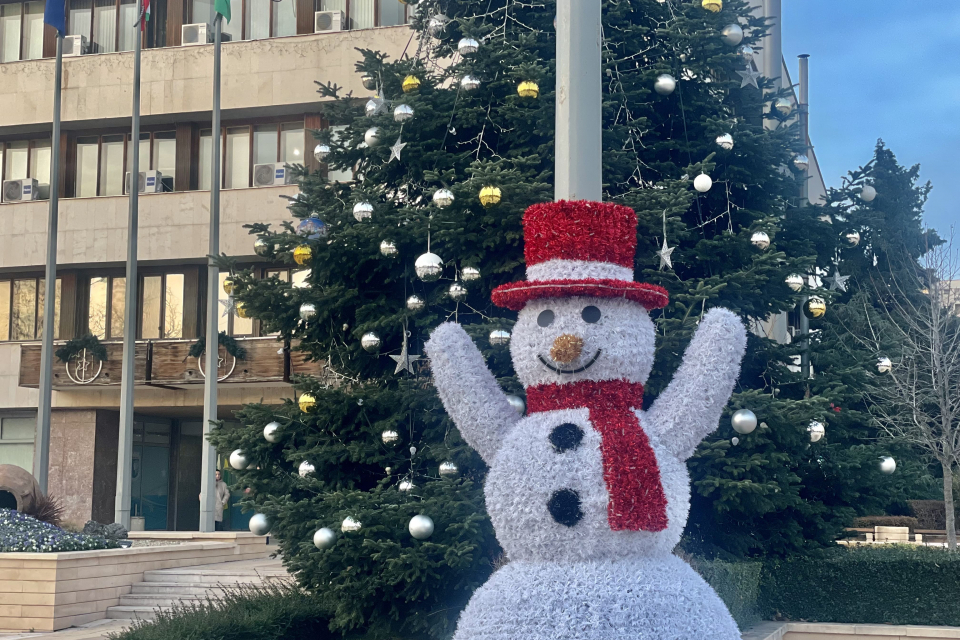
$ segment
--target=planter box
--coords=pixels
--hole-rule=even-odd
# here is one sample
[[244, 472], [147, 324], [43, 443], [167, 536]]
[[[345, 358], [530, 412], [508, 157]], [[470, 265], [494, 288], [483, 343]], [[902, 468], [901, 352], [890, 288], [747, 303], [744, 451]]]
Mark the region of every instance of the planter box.
[[847, 640], [875, 638], [889, 640], [923, 640], [960, 639], [960, 628], [955, 627], [907, 625], [903, 626], [806, 623], [784, 623], [769, 622], [760, 624], [742, 634], [743, 640]]

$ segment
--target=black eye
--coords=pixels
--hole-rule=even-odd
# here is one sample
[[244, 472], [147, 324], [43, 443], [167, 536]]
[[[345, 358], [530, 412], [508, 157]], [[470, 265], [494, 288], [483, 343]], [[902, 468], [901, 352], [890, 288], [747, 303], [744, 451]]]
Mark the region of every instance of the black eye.
[[593, 324], [598, 322], [601, 318], [601, 311], [595, 306], [588, 306], [583, 309], [582, 313], [582, 317], [585, 322]]
[[550, 326], [553, 322], [555, 318], [555, 313], [551, 310], [545, 310], [539, 314], [537, 322], [540, 327], [546, 327]]

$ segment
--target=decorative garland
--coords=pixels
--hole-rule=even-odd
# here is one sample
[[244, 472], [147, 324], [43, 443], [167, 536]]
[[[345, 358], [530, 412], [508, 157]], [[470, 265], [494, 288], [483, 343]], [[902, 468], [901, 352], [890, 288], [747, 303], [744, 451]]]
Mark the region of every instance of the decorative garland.
[[88, 334], [84, 336], [70, 340], [60, 348], [55, 351], [55, 356], [61, 361], [66, 363], [86, 350], [102, 362], [106, 362], [108, 358], [106, 348], [94, 334]]
[[[246, 355], [246, 349], [241, 346], [234, 338], [221, 331], [218, 335], [218, 344], [224, 347], [228, 354], [239, 360], [244, 360]], [[191, 347], [188, 353], [189, 357], [200, 358], [205, 352], [205, 336], [201, 336]]]

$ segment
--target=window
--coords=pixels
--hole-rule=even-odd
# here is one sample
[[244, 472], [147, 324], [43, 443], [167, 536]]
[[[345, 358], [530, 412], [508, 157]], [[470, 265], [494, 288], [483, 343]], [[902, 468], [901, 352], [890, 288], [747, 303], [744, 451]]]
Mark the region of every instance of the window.
[[248, 187], [250, 183], [250, 155], [249, 151], [250, 139], [250, 127], [233, 127], [226, 130], [224, 173], [224, 187], [228, 189], [233, 188]]
[[[328, 167], [327, 172], [327, 179], [332, 182], [348, 182], [353, 180], [354, 176], [352, 169], [342, 170], [338, 170]], [[345, 125], [329, 126], [329, 128], [332, 132], [332, 138], [335, 142], [346, 128]]]
[[123, 337], [125, 305], [125, 277], [95, 277], [90, 279], [88, 302], [88, 331], [101, 339], [118, 339]]
[[[227, 307], [229, 298], [219, 298], [219, 311], [218, 330], [223, 331], [232, 336], [248, 336], [253, 335], [253, 318], [240, 318], [235, 312], [227, 313]], [[223, 291], [223, 285], [226, 278], [229, 274], [224, 272], [220, 272], [218, 294]]]
[[[0, 340], [26, 341], [42, 338], [44, 306], [44, 279], [31, 277], [0, 280]], [[56, 283], [55, 314], [55, 326], [54, 337], [59, 338], [61, 286], [59, 278]]]
[[30, 2], [17, 2], [0, 4], [0, 62], [38, 59], [42, 57], [43, 39], [43, 18], [44, 4], [42, 0]]
[[99, 195], [121, 195], [125, 192], [123, 188], [124, 172], [124, 159], [125, 137], [122, 133], [117, 135], [103, 136], [101, 140], [100, 153], [100, 166]]
[[397, 0], [344, 0], [318, 0], [317, 11], [342, 11], [347, 18], [348, 28], [353, 29], [362, 29], [383, 26], [393, 26], [407, 23], [409, 18], [406, 5]]
[[22, 468], [31, 473], [33, 469], [34, 437], [36, 422], [36, 417], [5, 417], [0, 420], [0, 464], [11, 464]]
[[141, 310], [141, 339], [183, 338], [184, 274], [171, 273], [167, 274], [146, 276], [142, 277]]
[[[80, 197], [123, 195], [126, 191], [125, 185], [126, 175], [131, 169], [133, 157], [130, 134], [119, 133], [99, 136], [82, 136], [77, 138], [75, 196]], [[176, 165], [176, 131], [158, 131], [140, 133], [139, 152], [140, 171], [156, 170], [162, 173], [163, 190], [172, 191]], [[49, 159], [49, 143], [44, 150]]]
[[48, 185], [50, 168], [50, 139], [39, 139], [37, 140], [23, 140], [0, 143], [0, 170], [3, 180], [13, 180], [29, 178], [37, 179], [38, 185]]
[[[249, 40], [283, 36], [296, 35], [296, 15], [295, 0], [230, 0], [231, 10], [231, 23], [224, 21], [221, 28], [224, 40]], [[214, 0], [192, 0], [192, 22], [214, 25]]]
[[[70, 0], [67, 29], [69, 35], [86, 35], [90, 48], [90, 53], [108, 53], [120, 51], [130, 51], [134, 49], [136, 34], [135, 27], [138, 17], [138, 6], [136, 0]], [[147, 41], [153, 40], [148, 36]]]
[[[251, 160], [254, 165], [259, 164], [283, 162], [288, 163], [302, 163], [305, 143], [304, 128], [301, 122], [223, 128], [221, 157], [223, 175], [221, 184], [225, 188], [242, 188], [251, 186]], [[211, 162], [212, 134], [211, 130], [202, 130], [199, 154], [199, 189], [211, 189]]]

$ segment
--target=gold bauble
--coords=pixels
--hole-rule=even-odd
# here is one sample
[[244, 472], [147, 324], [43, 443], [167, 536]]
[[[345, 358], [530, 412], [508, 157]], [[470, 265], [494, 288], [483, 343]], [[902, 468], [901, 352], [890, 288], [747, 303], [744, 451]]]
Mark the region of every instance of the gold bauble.
[[305, 393], [300, 396], [298, 402], [299, 407], [301, 411], [305, 413], [308, 412], [316, 406], [316, 400], [314, 396]]
[[813, 296], [806, 301], [803, 306], [803, 313], [810, 319], [819, 319], [825, 316], [826, 310], [826, 303], [821, 297]]
[[249, 319], [249, 316], [247, 312], [243, 303], [237, 302], [235, 305], [235, 313], [238, 318], [245, 319]]
[[481, 204], [485, 207], [491, 207], [501, 203], [502, 195], [501, 189], [495, 186], [486, 186], [481, 189], [479, 196]]
[[722, 0], [702, 0], [702, 4], [703, 8], [707, 10], [715, 13], [721, 11], [723, 7]]
[[231, 296], [235, 288], [233, 281], [230, 277], [226, 277], [223, 282], [223, 290], [226, 295]]
[[408, 75], [403, 81], [402, 85], [402, 89], [404, 93], [409, 93], [418, 91], [420, 86], [421, 82], [416, 76], [412, 75]]
[[538, 84], [533, 81], [525, 81], [520, 83], [517, 90], [520, 97], [525, 98], [535, 99], [539, 97], [540, 91]]
[[301, 266], [307, 266], [310, 262], [312, 258], [312, 248], [308, 245], [301, 245], [296, 247], [293, 253], [294, 262]]

